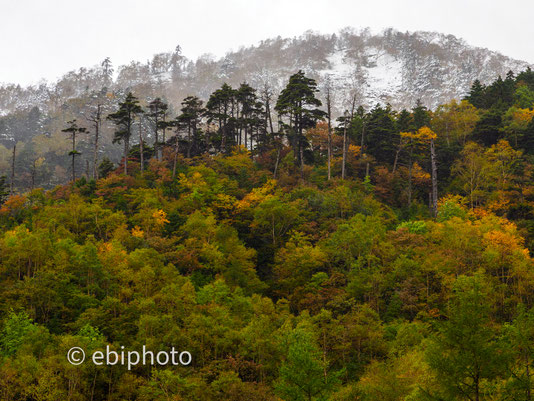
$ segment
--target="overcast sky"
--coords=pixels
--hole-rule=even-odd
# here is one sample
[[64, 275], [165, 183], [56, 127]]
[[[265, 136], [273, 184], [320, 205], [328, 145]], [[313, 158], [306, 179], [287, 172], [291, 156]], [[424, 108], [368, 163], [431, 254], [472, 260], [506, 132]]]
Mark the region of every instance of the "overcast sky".
[[134, 60], [145, 61], [157, 52], [172, 51], [179, 43], [185, 56], [193, 59], [204, 53], [222, 56], [229, 50], [256, 43], [263, 39], [280, 35], [284, 37], [298, 36], [309, 29], [323, 33], [333, 33], [344, 27], [351, 26], [357, 28], [370, 27], [374, 32], [390, 26], [402, 31], [431, 30], [463, 37], [470, 44], [499, 51], [508, 56], [534, 63], [534, 23], [534, 0], [410, 0], [406, 1], [392, 0], [265, 0], [63, 0], [0, 0], [0, 81], [24, 84], [36, 83], [42, 78], [53, 81], [66, 72], [83, 66], [90, 67], [109, 56], [116, 67]]

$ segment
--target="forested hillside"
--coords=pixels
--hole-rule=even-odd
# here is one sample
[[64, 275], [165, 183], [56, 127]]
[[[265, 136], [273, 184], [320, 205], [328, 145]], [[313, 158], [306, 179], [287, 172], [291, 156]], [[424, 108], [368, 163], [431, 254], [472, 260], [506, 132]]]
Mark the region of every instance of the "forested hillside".
[[[290, 76], [276, 99], [268, 88], [222, 85], [205, 102], [193, 95], [184, 99], [178, 112], [159, 97], [145, 102], [135, 91], [93, 93], [93, 102], [64, 107], [66, 124], [56, 128], [68, 141], [44, 135], [4, 157], [6, 175], [0, 180], [0, 400], [531, 400], [534, 353], [534, 265], [530, 252], [534, 247], [534, 73], [529, 69], [485, 85], [475, 81], [465, 99], [444, 104], [431, 111], [419, 102], [409, 111], [378, 105], [367, 111], [352, 96], [340, 118], [332, 114], [333, 87], [321, 85], [301, 71]], [[106, 348], [165, 350], [172, 346], [192, 353], [190, 366], [96, 366], [88, 361], [75, 367], [66, 360], [67, 351], [76, 345], [90, 351]], [[52, 172], [41, 157], [28, 163], [34, 145], [63, 161]], [[100, 146], [112, 148], [121, 164], [100, 157]], [[107, 144], [98, 141], [103, 123], [114, 134]], [[27, 124], [40, 124], [39, 110], [27, 113]], [[39, 183], [58, 184], [45, 191]]]
[[[98, 104], [103, 117], [116, 109], [130, 90], [145, 108], [157, 97], [169, 105], [167, 118], [171, 120], [180, 115], [184, 97], [195, 96], [206, 103], [214, 92], [225, 83], [237, 89], [244, 81], [256, 89], [260, 102], [274, 104], [290, 76], [301, 69], [318, 83], [318, 98], [326, 105], [326, 94], [329, 87], [332, 116], [338, 117], [351, 108], [353, 103], [369, 112], [377, 103], [390, 104], [394, 110], [412, 109], [418, 100], [432, 110], [454, 98], [461, 99], [476, 79], [488, 86], [499, 74], [504, 78], [507, 72], [525, 70], [529, 64], [486, 49], [471, 46], [459, 38], [434, 32], [401, 32], [391, 29], [372, 34], [369, 29], [358, 30], [347, 28], [333, 34], [321, 34], [310, 31], [298, 37], [267, 39], [256, 45], [230, 51], [223, 57], [204, 55], [195, 60], [186, 57], [179, 46], [172, 52], [156, 54], [148, 61], [134, 61], [125, 65], [114, 65], [109, 57], [94, 66], [86, 66], [67, 73], [54, 82], [43, 81], [27, 87], [0, 82], [0, 175], [10, 169], [13, 149], [17, 147], [15, 186], [19, 191], [27, 191], [34, 187], [52, 188], [56, 185], [67, 183], [71, 177], [69, 153], [71, 146], [68, 135], [62, 132], [69, 120], [78, 119], [78, 125], [88, 128], [89, 132], [78, 137], [80, 173], [92, 169], [95, 134], [95, 115]], [[104, 117], [99, 126], [98, 161], [108, 157], [115, 164], [120, 162], [121, 150], [112, 144], [114, 128]], [[142, 125], [144, 138], [151, 144], [155, 142], [153, 123], [143, 116], [137, 123]], [[187, 136], [184, 130], [179, 127], [168, 130], [167, 139], [176, 133], [181, 137]], [[275, 112], [271, 122], [275, 132], [279, 130]], [[138, 143], [137, 132], [131, 143]]]

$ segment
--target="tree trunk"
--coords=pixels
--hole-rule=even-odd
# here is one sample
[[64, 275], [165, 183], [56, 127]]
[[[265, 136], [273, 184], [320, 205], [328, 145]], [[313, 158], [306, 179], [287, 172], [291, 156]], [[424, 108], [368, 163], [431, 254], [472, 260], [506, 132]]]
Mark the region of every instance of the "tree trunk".
[[407, 202], [408, 210], [411, 206], [412, 200], [412, 183], [413, 161], [413, 148], [414, 144], [412, 139], [410, 139], [410, 144], [409, 142], [410, 150], [409, 156], [408, 171], [408, 197]]
[[163, 157], [163, 149], [165, 145], [166, 141], [166, 134], [165, 115], [163, 118], [162, 135], [162, 139], [161, 143], [158, 143], [158, 161], [162, 161]]
[[327, 109], [328, 131], [328, 166], [328, 180], [331, 180], [331, 170], [332, 148], [332, 140], [331, 117], [331, 105], [330, 86], [328, 86], [327, 89], [326, 97], [327, 103]]
[[299, 140], [299, 147], [300, 161], [300, 165], [301, 179], [304, 179], [304, 162], [303, 147], [301, 142]]
[[179, 150], [179, 144], [178, 137], [176, 137], [175, 151], [174, 153], [173, 166], [172, 179], [174, 180], [176, 175], [177, 159], [178, 154]]
[[400, 153], [402, 149], [402, 136], [399, 142], [399, 145], [396, 151], [393, 167], [392, 171], [393, 175], [396, 171], [397, 166], [398, 164], [398, 160]]
[[76, 145], [75, 142], [75, 132], [72, 132], [72, 181], [73, 183], [76, 181], [75, 168]]
[[347, 123], [348, 125], [347, 117], [347, 113], [345, 113], [344, 131], [343, 134], [343, 141], [342, 162], [342, 179], [345, 179], [346, 159], [347, 157]]
[[95, 138], [93, 156], [93, 179], [98, 179], [98, 169], [97, 165], [98, 161], [98, 155], [99, 133], [101, 114], [101, 106], [99, 103], [97, 106], [97, 111], [94, 122], [95, 130]]
[[128, 162], [129, 144], [129, 137], [125, 138], [124, 139], [124, 174], [126, 175], [128, 174], [127, 169]]
[[144, 147], [142, 129], [142, 123], [140, 120], [139, 127], [139, 140], [140, 162], [140, 167], [142, 173], [144, 170]]
[[[187, 154], [187, 158], [190, 158], [192, 145], [191, 132], [191, 124], [188, 124], [188, 143]], [[178, 135], [176, 139], [178, 142]]]
[[154, 122], [155, 126], [154, 131], [155, 135], [154, 142], [154, 150], [156, 154], [156, 159], [161, 162], [161, 156], [159, 140], [158, 123], [158, 115], [156, 110], [154, 117]]
[[36, 168], [36, 160], [34, 160], [32, 164], [31, 182], [31, 190], [33, 190], [35, 186], [35, 182]]
[[10, 192], [11, 197], [14, 193], [14, 184], [15, 170], [16, 150], [16, 143], [13, 148], [12, 157], [11, 173]]
[[281, 152], [281, 146], [282, 145], [278, 146], [277, 154], [275, 163], [274, 172], [273, 177], [274, 175], [274, 179], [276, 179], [277, 175], [280, 158]]

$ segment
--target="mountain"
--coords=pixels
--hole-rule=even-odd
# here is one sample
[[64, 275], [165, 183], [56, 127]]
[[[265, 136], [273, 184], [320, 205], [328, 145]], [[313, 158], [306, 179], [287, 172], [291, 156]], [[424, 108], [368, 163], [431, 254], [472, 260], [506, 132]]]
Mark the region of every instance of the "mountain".
[[[275, 95], [282, 89], [290, 75], [301, 69], [324, 85], [325, 76], [330, 76], [334, 89], [336, 112], [340, 113], [355, 95], [356, 102], [369, 108], [377, 103], [389, 103], [395, 108], [412, 108], [418, 98], [430, 109], [453, 98], [461, 98], [475, 79], [487, 83], [511, 70], [517, 72], [528, 67], [528, 63], [507, 57], [497, 52], [471, 46], [455, 36], [432, 32], [401, 32], [391, 29], [373, 35], [369, 29], [357, 30], [347, 28], [336, 34], [326, 35], [309, 31], [297, 38], [275, 38], [265, 40], [256, 45], [229, 52], [220, 59], [207, 54], [194, 61], [182, 56], [179, 46], [175, 52], [157, 54], [147, 63], [133, 62], [118, 68], [113, 81], [106, 84], [112, 89], [131, 88], [147, 96], [163, 95], [176, 106], [184, 96], [195, 94], [206, 100], [212, 91], [225, 82], [235, 86], [245, 81], [260, 89], [268, 86]], [[98, 66], [70, 72], [55, 83], [43, 83], [25, 89], [17, 85], [4, 85], [0, 87], [0, 115], [37, 105], [43, 111], [61, 106], [67, 99], [81, 96], [91, 90], [100, 90], [111, 72], [109, 64], [105, 67]]]
[[[356, 95], [356, 103], [370, 107], [377, 103], [389, 103], [395, 108], [412, 108], [418, 98], [431, 109], [454, 98], [460, 98], [466, 93], [475, 79], [487, 84], [499, 75], [505, 76], [508, 71], [518, 72], [527, 68], [529, 63], [512, 59], [494, 51], [470, 46], [454, 36], [431, 32], [404, 33], [390, 29], [374, 36], [368, 29], [360, 31], [346, 29], [335, 35], [320, 35], [309, 31], [299, 38], [289, 39], [277, 38], [263, 41], [259, 45], [241, 49], [213, 62], [211, 79], [218, 84], [224, 80], [234, 85], [245, 79], [260, 88], [266, 82], [271, 85], [276, 93], [285, 85], [288, 76], [301, 68], [320, 82], [330, 75], [336, 90], [338, 109], [351, 98], [351, 94]], [[197, 90], [201, 91], [205, 78], [192, 68], [190, 75]], [[204, 97], [210, 94], [201, 93]]]

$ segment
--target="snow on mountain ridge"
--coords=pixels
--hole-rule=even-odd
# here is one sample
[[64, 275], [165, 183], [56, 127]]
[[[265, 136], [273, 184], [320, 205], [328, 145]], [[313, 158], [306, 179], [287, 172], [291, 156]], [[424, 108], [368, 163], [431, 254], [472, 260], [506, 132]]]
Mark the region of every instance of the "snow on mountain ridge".
[[[117, 68], [116, 78], [109, 89], [117, 91], [132, 90], [141, 98], [163, 97], [176, 106], [188, 95], [196, 95], [206, 100], [224, 81], [235, 87], [245, 81], [262, 91], [266, 86], [276, 96], [286, 84], [290, 75], [301, 69], [317, 81], [321, 89], [328, 75], [333, 83], [334, 101], [334, 112], [339, 115], [354, 99], [368, 109], [378, 103], [389, 103], [396, 109], [413, 107], [418, 98], [431, 109], [454, 98], [463, 97], [475, 79], [487, 84], [511, 70], [517, 73], [527, 68], [529, 64], [486, 49], [470, 46], [463, 39], [435, 32], [400, 32], [390, 28], [374, 35], [369, 29], [346, 28], [335, 34], [325, 35], [308, 31], [299, 37], [266, 39], [255, 46], [244, 47], [219, 59], [209, 55], [200, 56], [196, 61], [186, 59], [178, 49], [172, 53], [161, 53], [145, 64], [134, 62]], [[0, 114], [6, 114], [16, 110], [38, 106], [41, 111], [56, 109], [71, 99], [102, 88], [104, 76], [102, 69], [98, 67], [69, 72], [56, 83], [24, 88], [14, 85], [0, 85]]]

